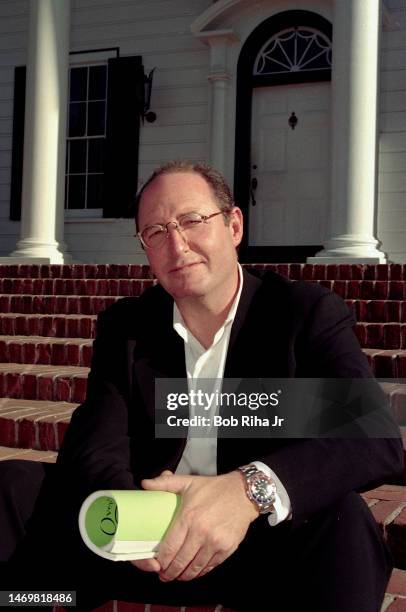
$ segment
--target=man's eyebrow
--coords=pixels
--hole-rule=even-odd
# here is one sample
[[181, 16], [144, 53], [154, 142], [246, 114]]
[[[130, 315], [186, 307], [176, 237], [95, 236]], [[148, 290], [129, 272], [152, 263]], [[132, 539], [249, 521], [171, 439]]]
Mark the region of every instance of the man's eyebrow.
[[[192, 213], [203, 214], [200, 209], [196, 209], [196, 207], [192, 207], [194, 208], [188, 209], [177, 215], [175, 218], [179, 218], [185, 215]], [[147, 227], [155, 225], [164, 225], [169, 222], [168, 221], [168, 220], [164, 221], [157, 221], [146, 223], [143, 229]]]

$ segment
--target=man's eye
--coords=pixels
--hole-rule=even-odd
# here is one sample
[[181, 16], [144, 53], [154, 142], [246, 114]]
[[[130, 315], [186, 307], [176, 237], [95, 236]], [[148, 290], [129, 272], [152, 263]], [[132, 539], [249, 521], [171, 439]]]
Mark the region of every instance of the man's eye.
[[160, 236], [164, 233], [164, 230], [162, 228], [156, 227], [154, 228], [149, 228], [145, 233], [145, 239], [150, 240]]
[[185, 218], [181, 220], [181, 227], [186, 228], [186, 229], [195, 226], [199, 225], [202, 221], [203, 220], [199, 217], [192, 217], [188, 218]]

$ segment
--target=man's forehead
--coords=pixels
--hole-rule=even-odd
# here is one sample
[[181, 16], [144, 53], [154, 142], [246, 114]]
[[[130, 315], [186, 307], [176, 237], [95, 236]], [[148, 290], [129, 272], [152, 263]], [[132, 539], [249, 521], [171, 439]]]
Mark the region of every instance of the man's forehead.
[[195, 172], [179, 172], [159, 175], [145, 188], [141, 198], [139, 215], [144, 219], [148, 218], [152, 215], [169, 210], [176, 210], [180, 212], [189, 212], [206, 203], [211, 202], [216, 203], [210, 186], [204, 178]]

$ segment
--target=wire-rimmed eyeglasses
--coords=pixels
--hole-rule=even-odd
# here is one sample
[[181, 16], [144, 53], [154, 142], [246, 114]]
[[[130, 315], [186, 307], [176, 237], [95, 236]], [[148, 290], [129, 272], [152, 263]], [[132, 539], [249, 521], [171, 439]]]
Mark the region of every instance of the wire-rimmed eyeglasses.
[[163, 245], [169, 234], [169, 226], [171, 225], [182, 234], [197, 230], [202, 228], [203, 224], [207, 223], [209, 219], [221, 214], [225, 216], [229, 215], [232, 209], [225, 209], [208, 215], [204, 215], [196, 212], [192, 212], [181, 215], [177, 221], [170, 221], [165, 224], [155, 224], [145, 227], [141, 232], [137, 232], [136, 236], [139, 238], [143, 246], [150, 249], [157, 248]]

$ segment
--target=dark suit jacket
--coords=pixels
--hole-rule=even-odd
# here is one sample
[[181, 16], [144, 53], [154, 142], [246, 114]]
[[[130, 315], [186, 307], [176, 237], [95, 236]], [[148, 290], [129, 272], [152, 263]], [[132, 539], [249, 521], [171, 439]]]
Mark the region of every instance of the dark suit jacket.
[[[173, 329], [173, 299], [159, 285], [148, 290], [139, 298], [124, 298], [100, 314], [86, 401], [74, 413], [59, 454], [58, 465], [73, 477], [81, 497], [97, 489], [139, 487], [141, 478], [157, 475], [165, 468], [175, 470], [186, 443], [185, 439], [154, 439], [154, 382], [156, 377], [186, 377], [183, 341]], [[371, 377], [369, 367], [352, 329], [354, 321], [343, 300], [317, 284], [291, 281], [274, 273], [268, 273], [261, 279], [245, 271], [242, 294], [232, 328], [224, 377], [349, 377], [356, 378]], [[262, 460], [274, 470], [286, 487], [293, 508], [293, 524], [298, 524], [320, 510], [327, 507], [349, 492], [383, 481], [403, 468], [403, 453], [399, 439], [219, 439], [217, 453], [218, 474], [225, 473], [253, 460]]]

